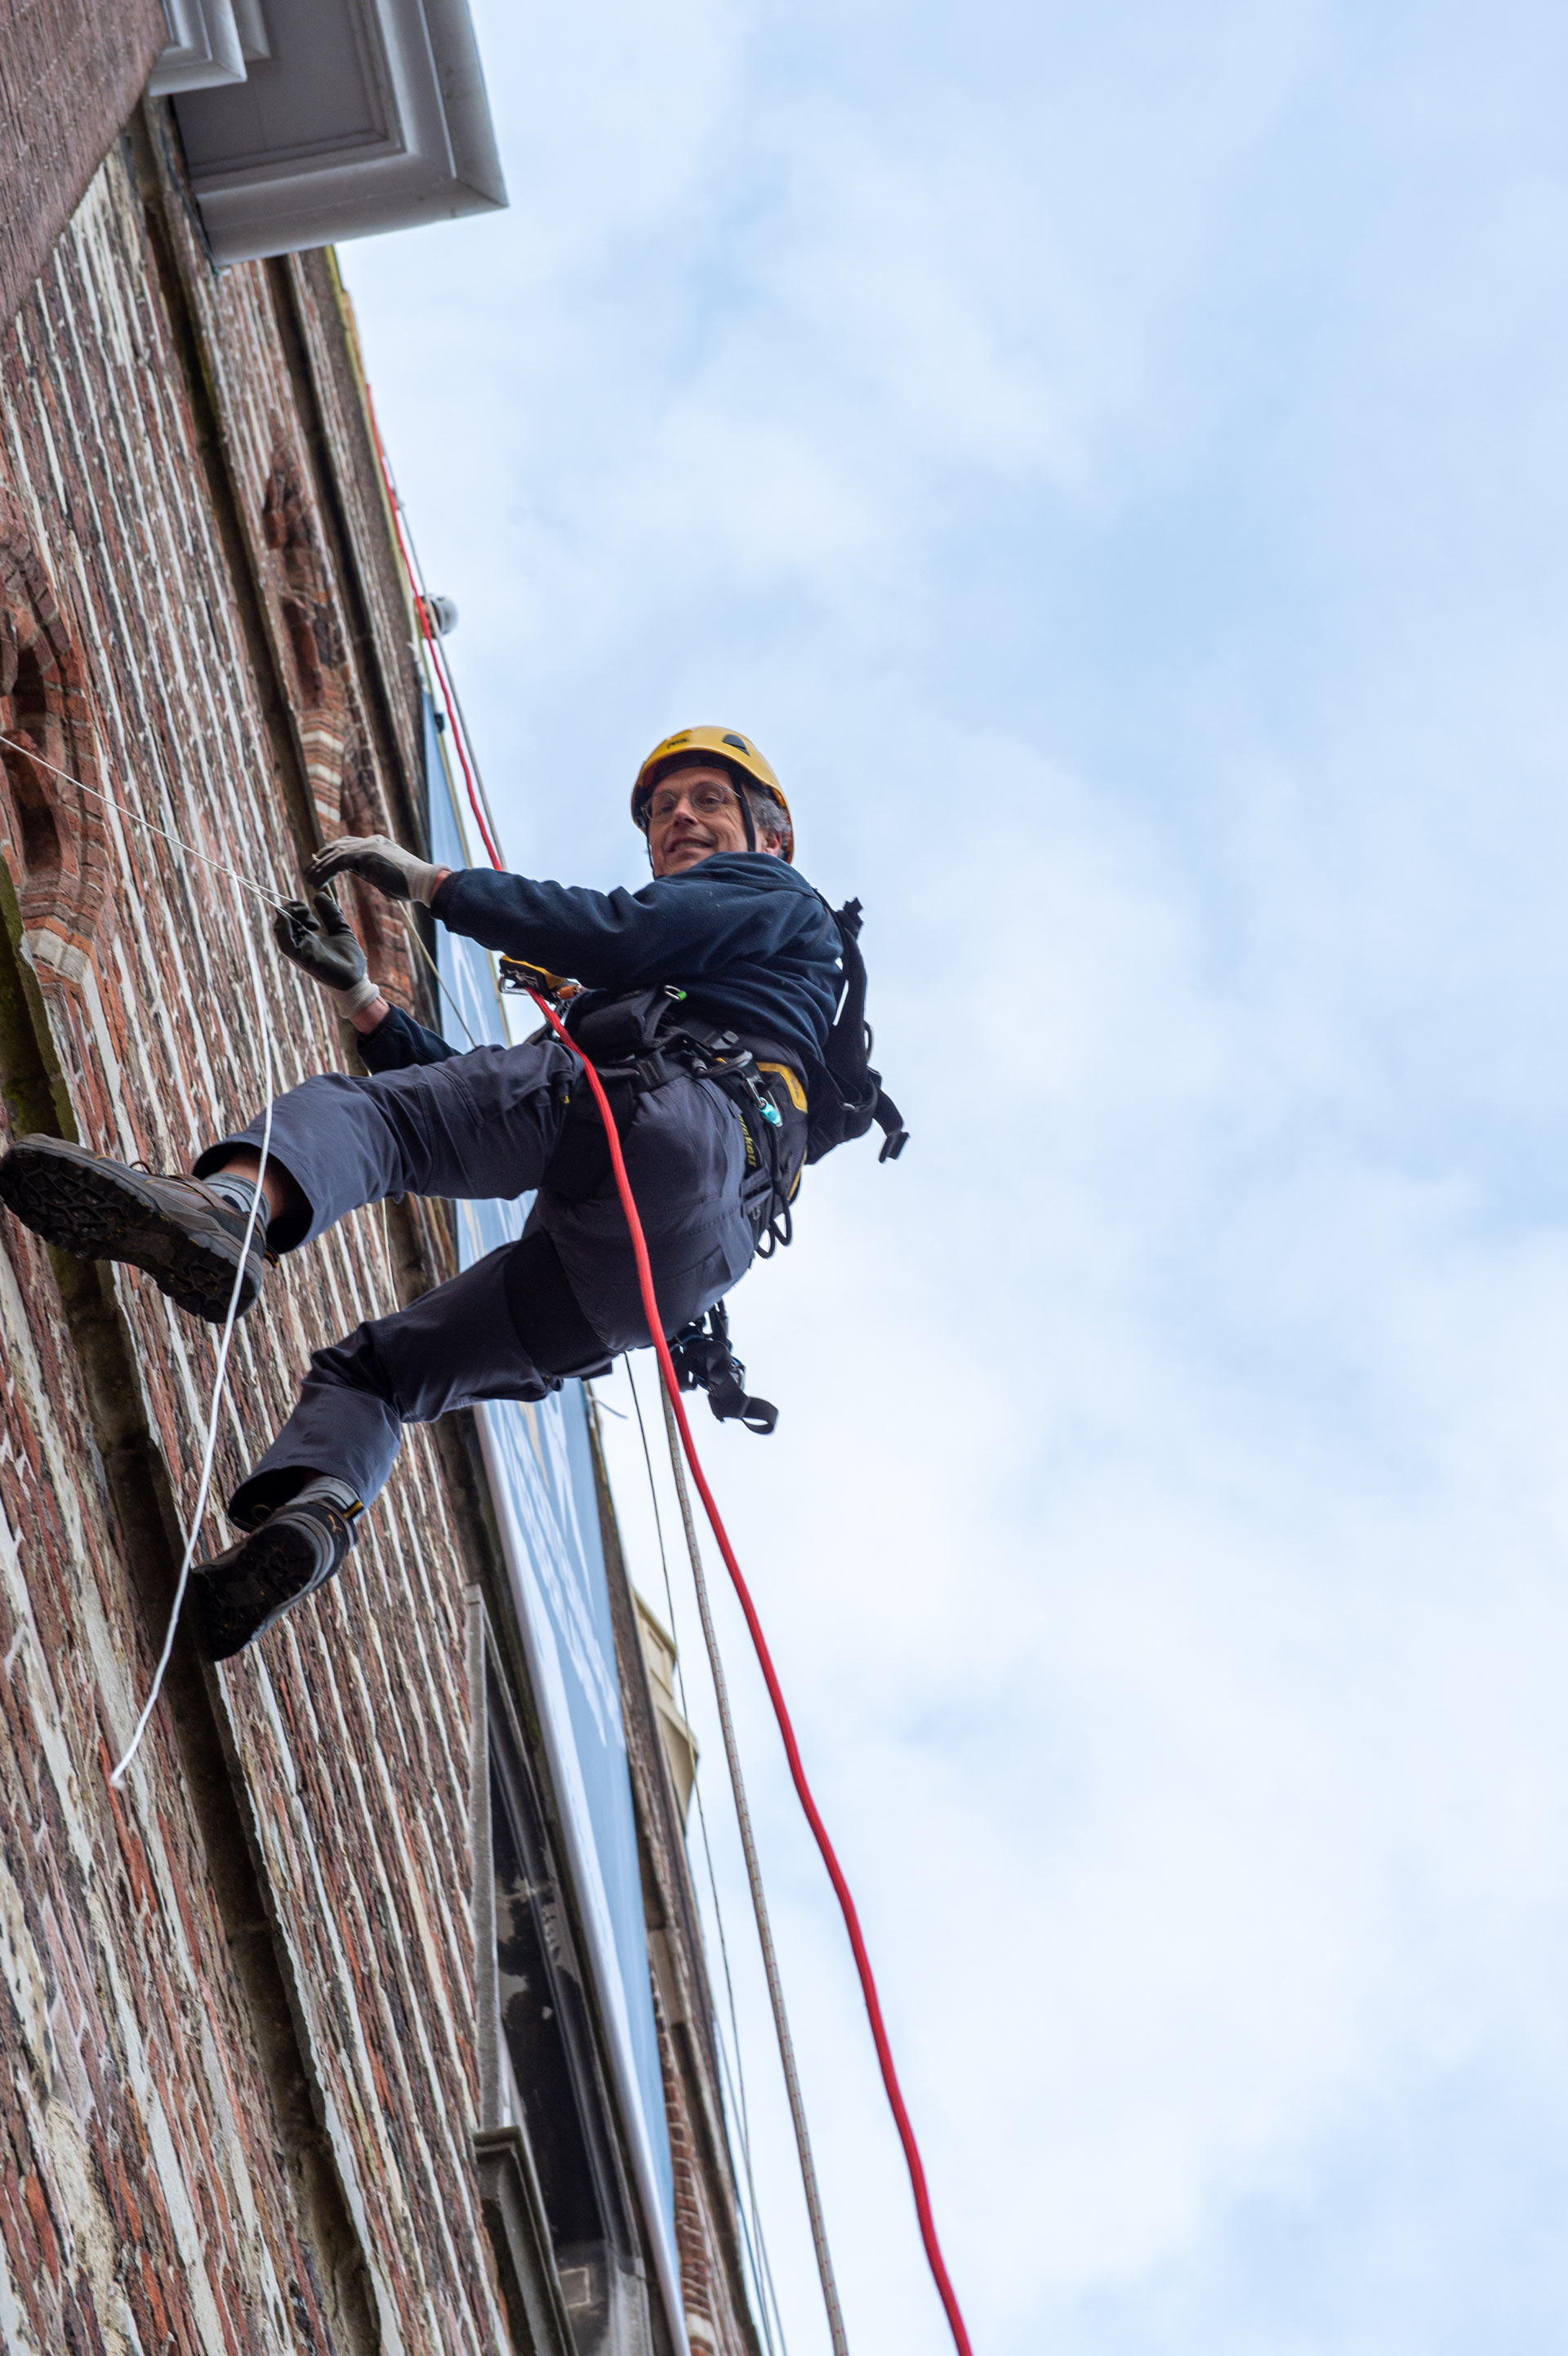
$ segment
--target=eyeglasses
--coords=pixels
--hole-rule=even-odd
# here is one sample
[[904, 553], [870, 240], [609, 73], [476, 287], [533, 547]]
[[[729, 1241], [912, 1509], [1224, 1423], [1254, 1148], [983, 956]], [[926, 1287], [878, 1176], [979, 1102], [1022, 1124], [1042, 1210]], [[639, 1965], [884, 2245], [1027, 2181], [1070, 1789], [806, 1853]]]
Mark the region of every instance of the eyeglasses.
[[732, 807], [738, 799], [737, 789], [714, 782], [705, 782], [695, 786], [687, 795], [667, 789], [653, 792], [645, 807], [649, 824], [668, 820], [685, 801], [701, 818], [712, 818]]

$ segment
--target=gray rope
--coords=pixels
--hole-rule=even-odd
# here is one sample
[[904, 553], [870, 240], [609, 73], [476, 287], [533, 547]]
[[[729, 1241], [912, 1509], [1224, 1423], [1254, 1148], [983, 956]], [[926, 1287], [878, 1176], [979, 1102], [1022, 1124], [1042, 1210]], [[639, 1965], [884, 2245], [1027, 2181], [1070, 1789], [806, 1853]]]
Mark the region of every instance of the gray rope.
[[691, 1561], [700, 1616], [714, 1680], [717, 1706], [797, 2147], [811, 2233], [834, 2356], [848, 2356], [848, 2346], [826, 2233], [806, 2116], [725, 1678], [695, 1530], [674, 1413], [666, 1389], [660, 1386], [672, 1468]]
[[[693, 1782], [693, 1792], [719, 1944], [735, 2057], [735, 2087], [731, 2094], [761, 2264], [749, 2249], [757, 2289], [759, 2315], [770, 2356], [773, 2351], [773, 2334], [768, 2312], [770, 2296], [780, 2343], [788, 2356], [783, 2325], [763, 2232], [762, 2218], [753, 2173], [748, 2105], [746, 2100], [737, 2012], [724, 1918], [699, 1776]], [[629, 1351], [623, 1357], [645, 1462], [671, 1635], [676, 1628], [673, 1594], [650, 1443]], [[681, 1655], [677, 1646], [674, 1667], [682, 1711], [689, 1725], [691, 1716]], [[730, 2073], [719, 2022], [714, 2015], [715, 2043], [726, 2079]], [[746, 2203], [740, 2203], [740, 2212], [745, 2225]], [[596, 1409], [605, 1404], [595, 1397]]]

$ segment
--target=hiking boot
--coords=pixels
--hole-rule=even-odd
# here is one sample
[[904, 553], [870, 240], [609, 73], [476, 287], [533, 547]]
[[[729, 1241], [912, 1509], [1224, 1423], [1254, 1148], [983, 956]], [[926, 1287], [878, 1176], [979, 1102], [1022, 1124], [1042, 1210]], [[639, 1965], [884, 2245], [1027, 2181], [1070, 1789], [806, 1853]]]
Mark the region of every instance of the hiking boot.
[[[0, 1161], [0, 1198], [21, 1221], [48, 1242], [83, 1259], [125, 1262], [145, 1270], [177, 1305], [197, 1317], [220, 1324], [226, 1319], [240, 1265], [248, 1211], [202, 1181], [141, 1172], [47, 1134], [19, 1139]], [[266, 1219], [264, 1204], [254, 1224], [239, 1292], [238, 1314], [245, 1313], [258, 1298], [264, 1271]]]
[[213, 1559], [193, 1568], [183, 1609], [205, 1656], [215, 1663], [238, 1654], [338, 1572], [354, 1540], [353, 1525], [364, 1508], [344, 1483], [316, 1478], [290, 1502], [274, 1509], [259, 1528]]

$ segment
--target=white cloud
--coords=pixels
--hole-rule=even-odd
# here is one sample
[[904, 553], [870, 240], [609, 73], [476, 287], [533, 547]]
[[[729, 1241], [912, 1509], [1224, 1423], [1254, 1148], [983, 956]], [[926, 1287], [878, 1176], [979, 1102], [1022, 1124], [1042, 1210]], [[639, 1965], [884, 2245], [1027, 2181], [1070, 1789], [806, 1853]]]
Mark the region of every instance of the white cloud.
[[[348, 250], [374, 375], [430, 567], [465, 608], [454, 651], [519, 861], [598, 883], [637, 873], [623, 808], [631, 766], [667, 726], [712, 712], [756, 731], [798, 797], [808, 872], [865, 898], [880, 1055], [916, 1139], [892, 1172], [866, 1147], [811, 1175], [795, 1250], [733, 1304], [753, 1383], [785, 1408], [773, 1441], [699, 1424], [858, 1891], [976, 2343], [1002, 2352], [1555, 2350], [1568, 2285], [1537, 2225], [1561, 2193], [1568, 1748], [1563, 1724], [1568, 1262], [1562, 1216], [1564, 797], [1561, 29], [1544, 9], [1155, 8], [628, 12], [488, 28], [516, 208], [505, 223]], [[856, 2350], [905, 2356], [942, 2346], [838, 1932], [729, 1610], [725, 1618]], [[796, 2345], [819, 2332], [754, 1967], [744, 1968], [767, 2180]], [[618, 1484], [642, 1583], [658, 1587], [630, 1429], [614, 1426]]]

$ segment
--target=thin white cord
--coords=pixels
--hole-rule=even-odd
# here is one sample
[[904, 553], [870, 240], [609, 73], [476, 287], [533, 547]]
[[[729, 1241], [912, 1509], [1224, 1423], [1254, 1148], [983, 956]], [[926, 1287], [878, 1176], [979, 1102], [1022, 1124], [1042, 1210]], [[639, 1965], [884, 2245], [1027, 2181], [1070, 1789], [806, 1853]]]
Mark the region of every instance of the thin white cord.
[[676, 1421], [668, 1391], [660, 1384], [660, 1395], [672, 1467], [714, 1686], [794, 2134], [818, 2271], [834, 2356], [848, 2356], [848, 2344], [827, 2236], [805, 2109], [731, 1712], [727, 1688], [692, 1509]]
[[676, 1421], [668, 1391], [660, 1385], [670, 1453], [718, 1711], [794, 2135], [817, 2267], [834, 2356], [848, 2356], [848, 2345], [822, 2210], [808, 2123], [730, 1707], [727, 1687], [690, 1500]]
[[387, 1196], [380, 1199], [381, 1237], [390, 1291], [394, 1312], [399, 1305], [396, 1271], [390, 1237], [390, 1223]]
[[[746, 2225], [746, 2210], [744, 2202], [738, 2207], [754, 2277], [757, 2281], [759, 2311], [770, 2356], [774, 2345], [767, 2302], [770, 2301], [772, 2314], [784, 2356], [788, 2356], [782, 2318], [766, 2243], [762, 2238], [761, 2217], [754, 2185], [750, 2180], [747, 2162], [753, 2226], [757, 2234], [757, 2250], [752, 2250], [752, 2229]], [[733, 2065], [729, 2049], [721, 2032], [715, 2040], [726, 2098], [732, 2109], [737, 2105], [736, 2081], [739, 2060], [738, 2045]]]
[[279, 894], [215, 860], [100, 788], [93, 787], [48, 762], [31, 745], [0, 734], [0, 744], [16, 751], [79, 790], [91, 794], [147, 830], [157, 835], [185, 853], [241, 885], [276, 909], [283, 910], [287, 905]]
[[108, 1779], [113, 1788], [120, 1789], [138, 1751], [158, 1697], [171, 1654], [210, 1485], [227, 1365], [249, 1251], [263, 1195], [263, 1183], [273, 1123], [273, 1057], [269, 1021], [258, 965], [256, 970], [257, 1012], [263, 1054], [266, 1108], [260, 1150], [261, 1171], [246, 1224], [239, 1264], [219, 1350], [199, 1483], [164, 1644], [146, 1700], [124, 1756]]
[[461, 1007], [442, 977], [437, 964], [420, 936], [416, 923], [407, 904], [398, 902], [392, 904], [402, 912], [411, 941], [433, 975], [439, 991], [446, 999], [460, 1024], [471, 1048], [478, 1044], [466, 1023]]
[[[732, 2072], [719, 2024], [715, 2019], [715, 2040], [725, 2078], [734, 2078], [730, 2092], [752, 2216], [752, 2230], [747, 2232], [747, 2245], [757, 2286], [759, 2315], [770, 2356], [774, 2341], [767, 2307], [770, 2295], [780, 2346], [789, 2353], [766, 2244], [752, 2165], [750, 2130], [736, 2005], [725, 1930], [700, 1780], [694, 1779], [693, 1791], [720, 1951], [735, 2059]], [[676, 1615], [657, 1486], [644, 1418], [629, 1352], [622, 1355], [645, 1461], [671, 1637], [675, 1632]], [[681, 1653], [677, 1644], [674, 1666], [681, 1709], [688, 1723], [691, 1717]], [[751, 2249], [752, 2231], [762, 2260]], [[595, 1396], [595, 1408], [602, 1409], [605, 1403]], [[741, 2204], [742, 2223], [746, 2225], [746, 2206]]]

